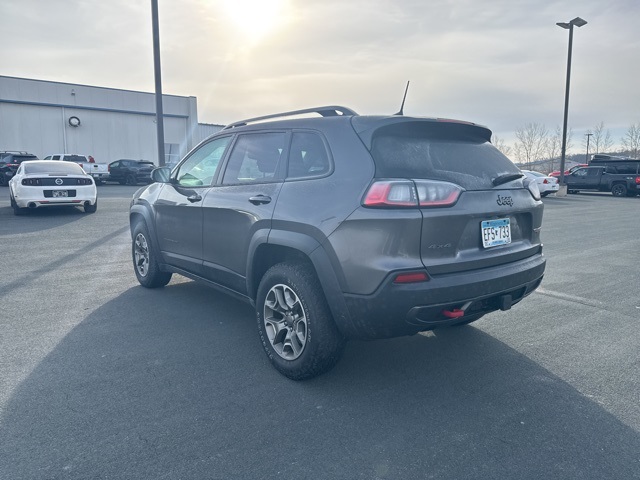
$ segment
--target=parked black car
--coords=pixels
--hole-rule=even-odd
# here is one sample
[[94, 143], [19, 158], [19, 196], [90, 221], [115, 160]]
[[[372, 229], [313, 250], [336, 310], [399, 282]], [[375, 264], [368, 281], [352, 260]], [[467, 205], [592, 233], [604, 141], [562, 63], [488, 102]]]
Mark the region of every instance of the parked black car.
[[[338, 361], [346, 338], [382, 338], [412, 334], [442, 326], [470, 323], [495, 310], [507, 310], [534, 291], [542, 280], [545, 265], [540, 238], [543, 208], [536, 182], [528, 180], [509, 159], [490, 144], [491, 130], [468, 122], [399, 116], [360, 116], [345, 107], [322, 107], [240, 121], [225, 127], [195, 148], [174, 169], [158, 168], [152, 173], [155, 183], [135, 193], [130, 211], [134, 271], [143, 287], [164, 287], [174, 272], [203, 282], [251, 303], [256, 308], [258, 329], [265, 352], [276, 369], [292, 379], [310, 378], [328, 370]], [[314, 113], [321, 118], [289, 118], [294, 114]]]
[[36, 155], [21, 151], [2, 151], [0, 154], [0, 186], [6, 186], [15, 173], [22, 162], [26, 160], [37, 160], [38, 158]]
[[109, 174], [108, 181], [118, 182], [123, 185], [136, 185], [139, 183], [151, 183], [151, 172], [155, 167], [154, 163], [150, 161], [125, 159], [121, 159], [108, 164]]

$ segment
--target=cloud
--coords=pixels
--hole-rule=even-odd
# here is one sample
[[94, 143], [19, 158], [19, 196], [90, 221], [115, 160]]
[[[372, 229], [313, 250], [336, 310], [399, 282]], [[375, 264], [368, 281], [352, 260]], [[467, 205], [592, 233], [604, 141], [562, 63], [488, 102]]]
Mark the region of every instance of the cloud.
[[[634, 0], [617, 0], [605, 4], [594, 0], [573, 1], [503, 0], [484, 1], [470, 0], [306, 0], [286, 0], [273, 29], [256, 40], [224, 11], [223, 0], [159, 0], [164, 93], [197, 96], [200, 122], [225, 123], [251, 116], [323, 104], [345, 104], [363, 113], [391, 113], [398, 109], [406, 81], [411, 80], [405, 113], [463, 118], [484, 123], [507, 139], [517, 127], [529, 122], [545, 123], [551, 129], [562, 122], [568, 39], [568, 33], [554, 24], [580, 15], [590, 23], [575, 31], [569, 122], [577, 132], [601, 122], [618, 128], [640, 121], [639, 64], [640, 32], [635, 24], [640, 16], [640, 4]], [[4, 37], [13, 39], [2, 53], [3, 74], [144, 91], [154, 90], [150, 8], [148, 2], [78, 0], [26, 1], [0, 3]]]

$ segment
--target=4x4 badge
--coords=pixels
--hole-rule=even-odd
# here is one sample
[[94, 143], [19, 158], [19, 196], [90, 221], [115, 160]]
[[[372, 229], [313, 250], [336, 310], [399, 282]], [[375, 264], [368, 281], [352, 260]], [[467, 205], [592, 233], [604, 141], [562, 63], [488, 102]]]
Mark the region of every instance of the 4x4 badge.
[[502, 196], [498, 195], [497, 202], [498, 206], [513, 206], [513, 200], [511, 196]]

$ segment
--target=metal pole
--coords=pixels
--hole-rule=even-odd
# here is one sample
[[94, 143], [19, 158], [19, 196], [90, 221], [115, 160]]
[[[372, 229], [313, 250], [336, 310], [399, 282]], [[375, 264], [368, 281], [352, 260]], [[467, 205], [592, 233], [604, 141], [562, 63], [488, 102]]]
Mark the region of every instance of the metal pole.
[[570, 84], [571, 66], [572, 51], [573, 29], [574, 25], [570, 22], [569, 27], [569, 37], [568, 56], [567, 67], [566, 84], [564, 110], [563, 133], [561, 154], [560, 173], [560, 185], [564, 185], [565, 157], [566, 159], [566, 141], [568, 117], [569, 95]]
[[151, 0], [152, 14], [153, 47], [154, 59], [155, 87], [156, 113], [157, 134], [158, 156], [158, 163], [160, 167], [165, 165], [164, 137], [163, 110], [161, 76], [160, 50], [159, 33], [158, 10], [157, 0]]
[[588, 136], [587, 137], [586, 154], [586, 159], [585, 163], [589, 164], [589, 149], [590, 137], [594, 134], [592, 133], [588, 133], [584, 135]]

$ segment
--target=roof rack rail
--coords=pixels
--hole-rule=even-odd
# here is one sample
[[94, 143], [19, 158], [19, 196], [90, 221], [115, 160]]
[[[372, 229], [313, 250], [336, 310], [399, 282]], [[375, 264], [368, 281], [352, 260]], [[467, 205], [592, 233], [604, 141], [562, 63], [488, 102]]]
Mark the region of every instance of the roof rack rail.
[[263, 120], [285, 117], [310, 113], [316, 113], [324, 117], [347, 115], [355, 116], [359, 115], [356, 112], [346, 107], [340, 106], [323, 106], [319, 107], [316, 107], [305, 109], [279, 113], [242, 120], [227, 125], [222, 129], [225, 130], [246, 125], [249, 123], [257, 122]]

